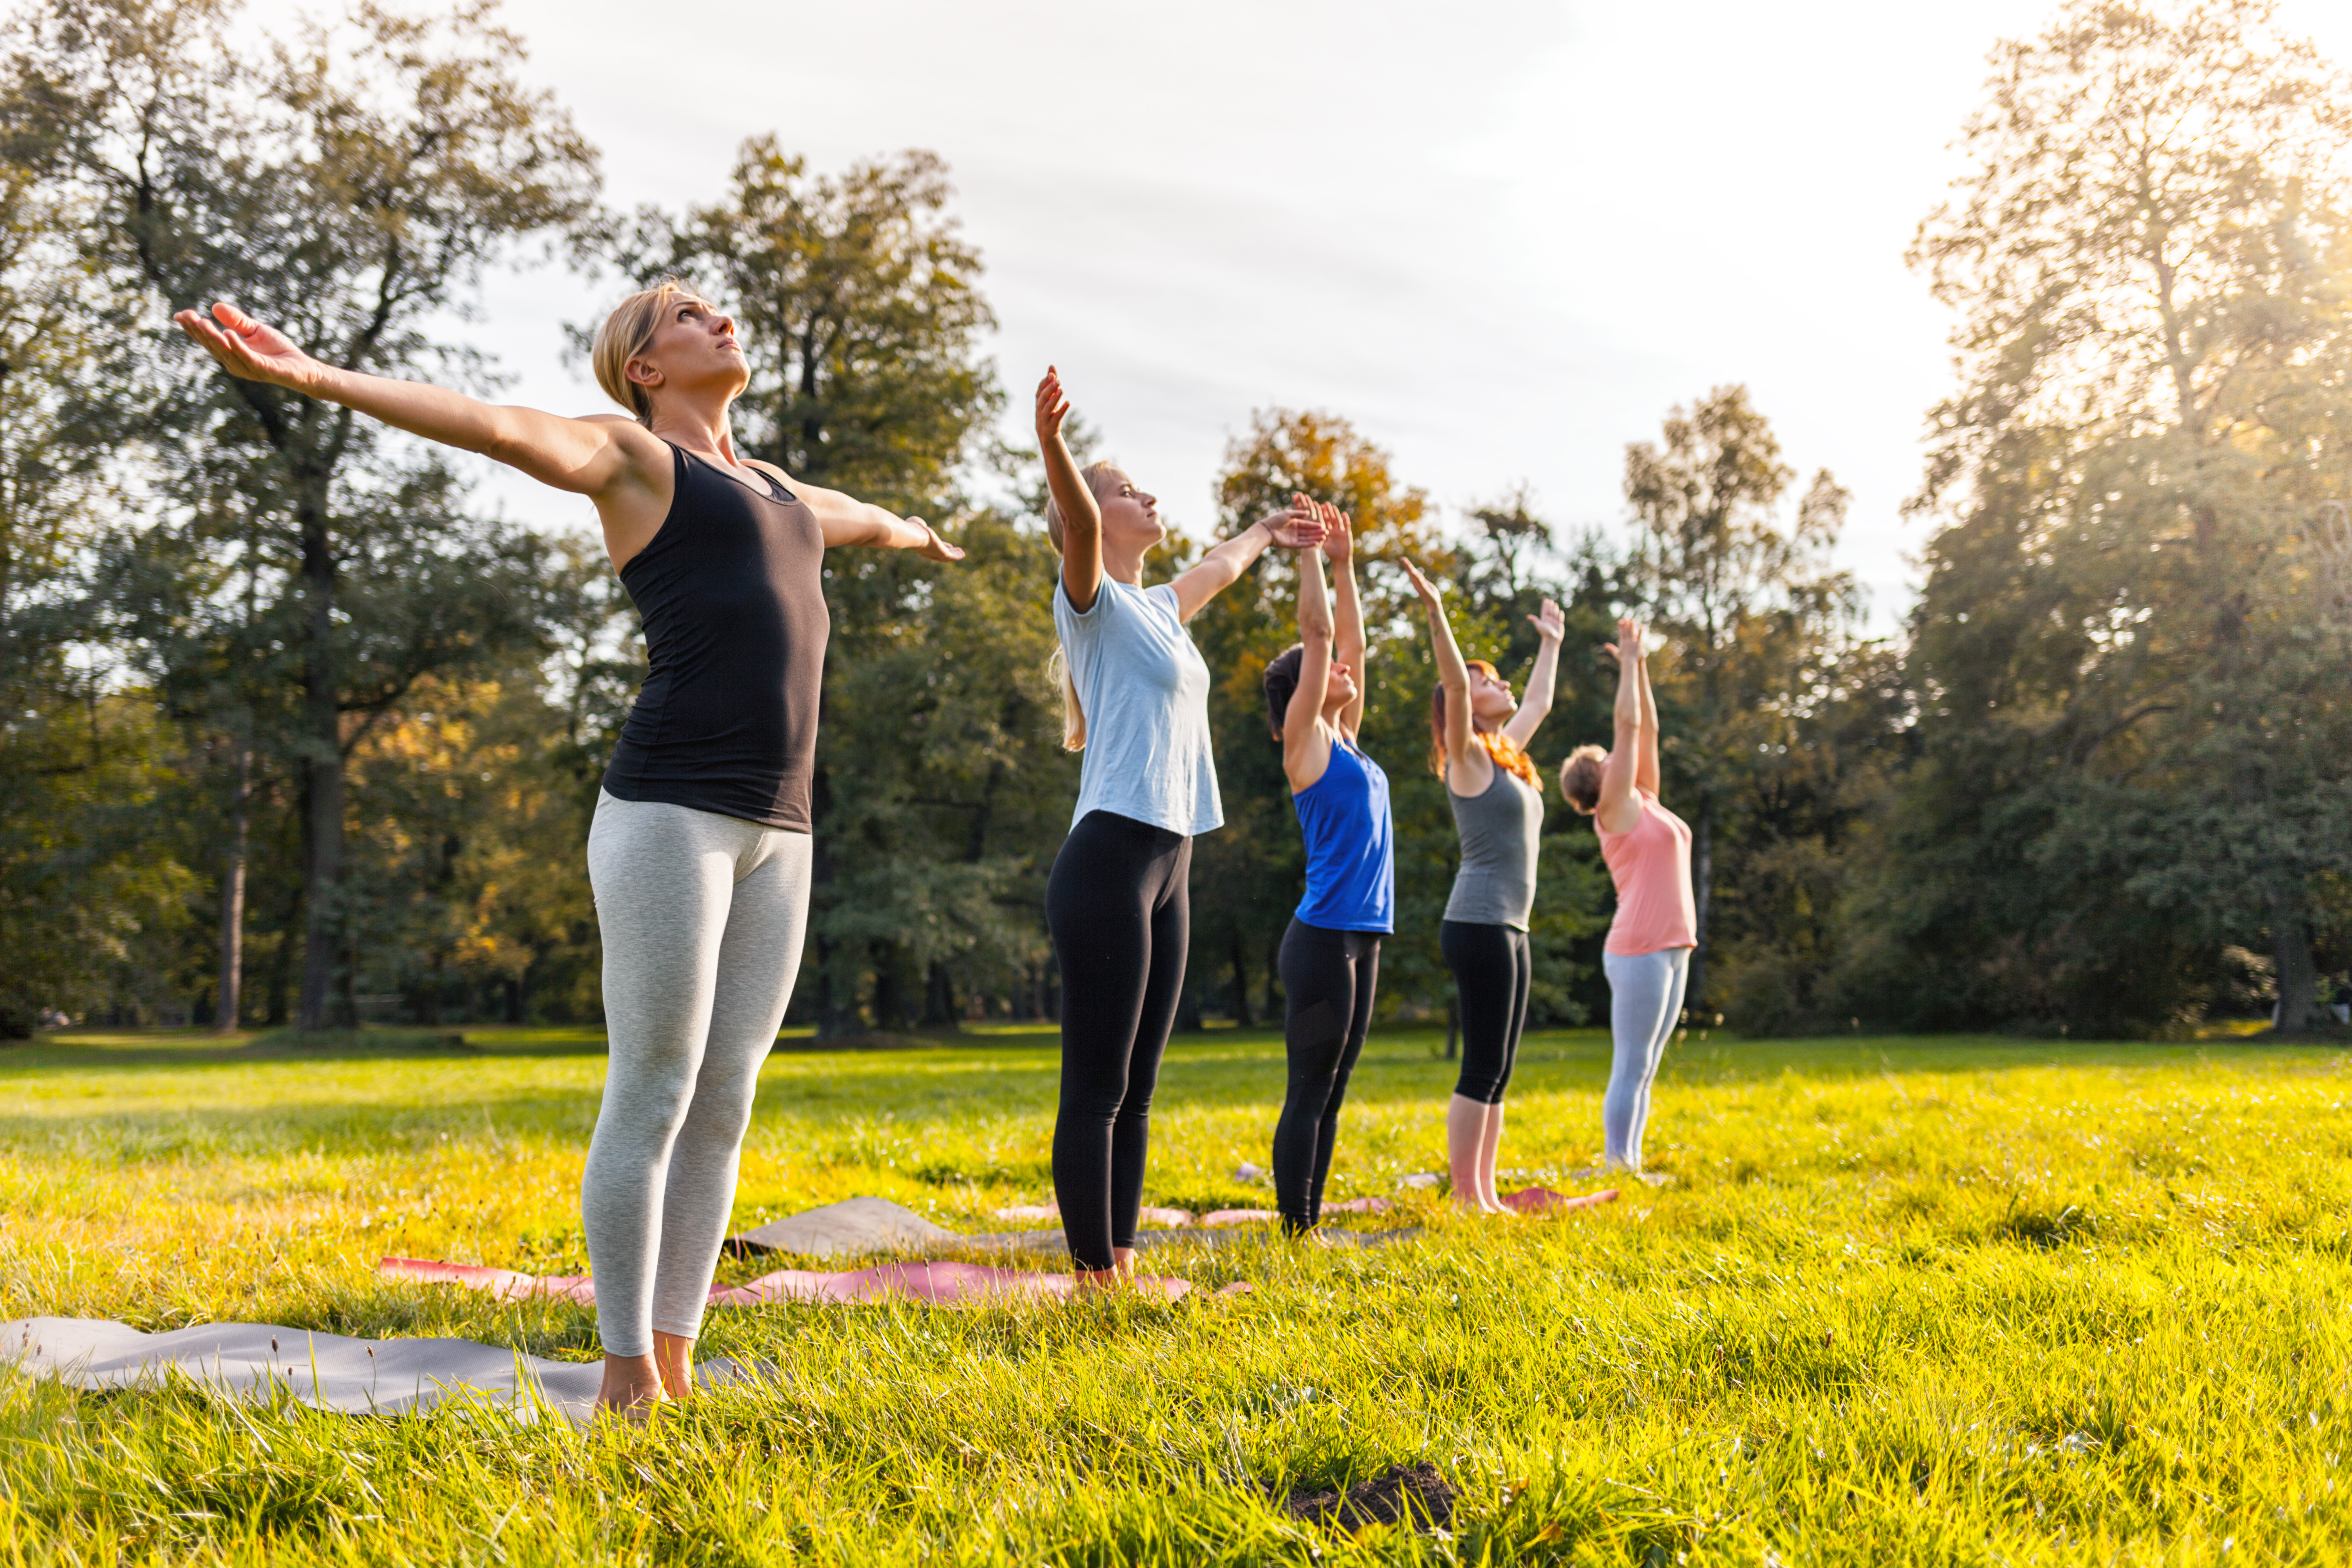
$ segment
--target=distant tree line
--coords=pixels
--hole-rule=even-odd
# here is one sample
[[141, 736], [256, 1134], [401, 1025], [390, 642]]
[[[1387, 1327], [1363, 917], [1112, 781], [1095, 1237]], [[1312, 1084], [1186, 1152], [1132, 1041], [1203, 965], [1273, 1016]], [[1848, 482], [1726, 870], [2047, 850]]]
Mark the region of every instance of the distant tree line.
[[[754, 364], [737, 433], [747, 452], [950, 527], [971, 555], [956, 568], [862, 551], [833, 561], [813, 937], [793, 1016], [833, 1036], [1055, 1014], [1042, 889], [1076, 788], [1045, 670], [1053, 570], [1035, 455], [1002, 445], [981, 257], [959, 229], [945, 164], [916, 152], [818, 174], [769, 136], [750, 141], [711, 205], [617, 216], [601, 205], [597, 159], [483, 5], [413, 16], [362, 5], [296, 37], [255, 42], [218, 0], [37, 0], [10, 20], [0, 100], [0, 1035], [23, 1035], [46, 1012], [257, 1025], [596, 1017], [599, 957], [582, 851], [600, 773], [643, 663], [634, 615], [590, 534], [551, 538], [501, 521], [434, 452], [331, 406], [225, 376], [164, 330], [170, 310], [230, 298], [342, 364], [496, 386], [465, 325], [484, 271], [537, 259], [595, 268], [619, 289], [665, 271], [686, 274], [739, 314]], [[2284, 1028], [2317, 1028], [2352, 963], [2352, 179], [2345, 81], [2254, 0], [2141, 6], [2075, 2], [2037, 39], [2001, 46], [1953, 198], [1921, 226], [1913, 261], [1958, 317], [1955, 392], [1931, 413], [1922, 596], [1895, 637], [1867, 637], [1858, 591], [1832, 561], [1848, 498], [1826, 470], [1802, 480], [1742, 386], [1708, 390], [1625, 454], [1625, 530], [1557, 530], [1522, 489], [1448, 519], [1339, 412], [1262, 408], [1231, 444], [1215, 503], [1228, 531], [1301, 489], [1358, 517], [1372, 640], [1365, 741], [1396, 782], [1401, 910], [1382, 1005], [1434, 1021], [1451, 992], [1434, 941], [1455, 850], [1449, 809], [1426, 766], [1431, 668], [1395, 562], [1407, 553], [1446, 576], [1467, 650], [1522, 680], [1544, 596], [1564, 605], [1570, 635], [1540, 763], [1609, 733], [1608, 628], [1627, 609], [1658, 626], [1667, 798], [1692, 824], [1702, 922], [1692, 1023], [1757, 1029], [2014, 1027], [2145, 1036], [2277, 1008]], [[1257, 682], [1294, 634], [1289, 563], [1272, 558], [1200, 617], [1229, 825], [1198, 846], [1187, 1021], [1279, 1017], [1275, 953], [1302, 880], [1301, 851]], [[1534, 1010], [1545, 1021], [1595, 1017], [1611, 891], [1591, 832], [1548, 783]], [[1209, 540], [1171, 540], [1171, 569]]]

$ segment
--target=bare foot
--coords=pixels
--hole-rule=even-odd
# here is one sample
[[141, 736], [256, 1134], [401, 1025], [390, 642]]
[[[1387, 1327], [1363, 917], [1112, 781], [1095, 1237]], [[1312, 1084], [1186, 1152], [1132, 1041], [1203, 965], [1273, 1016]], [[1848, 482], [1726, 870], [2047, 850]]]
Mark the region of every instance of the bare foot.
[[605, 1355], [597, 1402], [598, 1413], [639, 1424], [645, 1424], [666, 1399], [662, 1380], [653, 1355], [622, 1356]]
[[1129, 1278], [1115, 1266], [1111, 1268], [1097, 1270], [1080, 1267], [1073, 1269], [1076, 1294], [1105, 1293], [1121, 1289], [1129, 1283]]
[[692, 1360], [693, 1339], [656, 1331], [654, 1357], [665, 1394], [671, 1400], [684, 1400], [692, 1396], [694, 1391]]

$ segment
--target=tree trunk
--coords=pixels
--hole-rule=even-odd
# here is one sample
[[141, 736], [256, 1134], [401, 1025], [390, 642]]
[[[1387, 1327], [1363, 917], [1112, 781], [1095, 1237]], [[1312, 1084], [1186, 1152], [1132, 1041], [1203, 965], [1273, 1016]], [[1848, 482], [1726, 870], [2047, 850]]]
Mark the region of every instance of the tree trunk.
[[295, 1021], [305, 1032], [326, 1026], [340, 950], [340, 885], [344, 847], [344, 779], [339, 714], [335, 623], [336, 565], [326, 530], [323, 501], [307, 500], [299, 509], [306, 621], [303, 676], [304, 755], [302, 759], [303, 863], [305, 917], [302, 975]]
[[1696, 942], [1689, 963], [1685, 1001], [1688, 1016], [1696, 1017], [1705, 994], [1706, 962], [1709, 951], [1708, 915], [1711, 900], [1713, 799], [1703, 798], [1694, 844], [1693, 873], [1696, 923]]
[[923, 1022], [924, 1026], [952, 1031], [960, 1030], [961, 1025], [952, 982], [947, 965], [935, 962], [929, 966]]
[[2306, 915], [2300, 888], [2274, 883], [2266, 896], [2278, 1000], [2276, 1030], [2283, 1033], [2299, 1033], [2323, 1028], [2333, 1020], [2320, 999]]
[[242, 932], [249, 835], [251, 751], [243, 735], [236, 741], [235, 781], [231, 798], [229, 844], [222, 893], [219, 952], [220, 967], [215, 1032], [221, 1034], [234, 1033], [239, 1024], [242, 963]]
[[1248, 977], [1243, 936], [1236, 924], [1230, 939], [1230, 957], [1233, 972], [1232, 994], [1234, 1022], [1239, 1027], [1250, 1027], [1253, 1022], [1248, 994]]

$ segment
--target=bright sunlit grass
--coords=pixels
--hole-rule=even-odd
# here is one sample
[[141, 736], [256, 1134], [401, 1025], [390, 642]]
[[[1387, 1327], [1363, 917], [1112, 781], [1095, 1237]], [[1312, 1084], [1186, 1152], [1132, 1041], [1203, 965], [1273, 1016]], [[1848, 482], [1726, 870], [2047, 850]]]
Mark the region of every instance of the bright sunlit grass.
[[[110, 1562], [2327, 1562], [2352, 1535], [2347, 1475], [2352, 1061], [2331, 1052], [2245, 1046], [2090, 1047], [1999, 1040], [1724, 1042], [1684, 1044], [1658, 1090], [1651, 1160], [1683, 1184], [1566, 1221], [1455, 1222], [1424, 1193], [1400, 1200], [1423, 1239], [1368, 1252], [1296, 1251], [1273, 1243], [1152, 1257], [1155, 1267], [1256, 1288], [1238, 1302], [950, 1310], [800, 1306], [713, 1314], [705, 1351], [774, 1363], [782, 1386], [719, 1395], [647, 1432], [533, 1430], [460, 1415], [382, 1422], [286, 1409], [239, 1415], [190, 1391], [96, 1396], [0, 1376], [0, 1563]], [[203, 1037], [86, 1036], [0, 1053], [0, 1316], [89, 1314], [153, 1329], [236, 1319], [372, 1335], [453, 1333], [571, 1359], [594, 1352], [588, 1313], [375, 1281], [383, 1254], [582, 1271], [576, 1185], [605, 1063], [592, 1031], [468, 1029], [469, 1053], [412, 1037], [302, 1059], [233, 1053]], [[997, 1031], [947, 1049], [844, 1054], [788, 1041], [766, 1070], [736, 1216], [744, 1226], [861, 1192], [887, 1195], [961, 1229], [997, 1228], [991, 1208], [1045, 1196], [1055, 1059], [1049, 1032]], [[1197, 1208], [1267, 1203], [1233, 1167], [1265, 1161], [1282, 1080], [1279, 1040], [1234, 1030], [1179, 1043], [1158, 1097], [1150, 1201]], [[1400, 1175], [1440, 1168], [1447, 1068], [1424, 1033], [1376, 1036], [1345, 1117], [1332, 1195], [1394, 1194]], [[1593, 1153], [1606, 1040], [1583, 1032], [1530, 1038], [1513, 1090], [1504, 1165], [1552, 1184]], [[1423, 1458], [1460, 1491], [1451, 1531], [1344, 1533], [1290, 1521], [1277, 1500]]]

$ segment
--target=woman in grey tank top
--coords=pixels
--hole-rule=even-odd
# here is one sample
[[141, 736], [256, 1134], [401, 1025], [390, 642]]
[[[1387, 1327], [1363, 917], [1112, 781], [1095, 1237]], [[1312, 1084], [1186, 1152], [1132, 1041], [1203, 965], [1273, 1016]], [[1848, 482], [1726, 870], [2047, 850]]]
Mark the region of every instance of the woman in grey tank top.
[[1454, 1199], [1461, 1206], [1493, 1213], [1511, 1213], [1496, 1193], [1495, 1173], [1503, 1123], [1502, 1103], [1527, 1012], [1531, 966], [1528, 936], [1543, 809], [1538, 773], [1524, 749], [1551, 706], [1564, 621], [1555, 602], [1544, 600], [1540, 616], [1528, 617], [1542, 637], [1522, 702], [1490, 664], [1463, 658], [1435, 586], [1408, 562], [1405, 569], [1428, 614], [1440, 684], [1433, 695], [1433, 770], [1444, 781], [1461, 838], [1462, 856], [1441, 929], [1441, 947], [1455, 979], [1462, 1035], [1462, 1070], [1448, 1109], [1448, 1157]]

